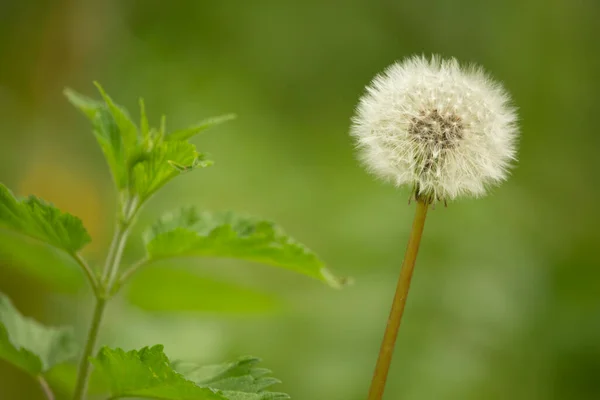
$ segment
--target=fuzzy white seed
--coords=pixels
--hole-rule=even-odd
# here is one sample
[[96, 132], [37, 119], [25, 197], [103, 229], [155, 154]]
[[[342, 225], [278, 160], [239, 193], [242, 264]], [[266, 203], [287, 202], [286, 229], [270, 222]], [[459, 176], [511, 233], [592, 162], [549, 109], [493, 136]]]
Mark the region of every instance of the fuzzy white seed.
[[350, 133], [355, 139], [360, 159], [373, 174], [398, 186], [408, 185], [413, 188], [415, 197], [429, 202], [450, 200], [462, 195], [483, 196], [488, 187], [506, 179], [512, 162], [516, 159], [516, 142], [518, 134], [517, 115], [508, 95], [501, 85], [493, 81], [477, 66], [461, 67], [456, 59], [443, 60], [436, 55], [428, 59], [424, 57], [412, 57], [389, 67], [372, 81], [358, 104]]

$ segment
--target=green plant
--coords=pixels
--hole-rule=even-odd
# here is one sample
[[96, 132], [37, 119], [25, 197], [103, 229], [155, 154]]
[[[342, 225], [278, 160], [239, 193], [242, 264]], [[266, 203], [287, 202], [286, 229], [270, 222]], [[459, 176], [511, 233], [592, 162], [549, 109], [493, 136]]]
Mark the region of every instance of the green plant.
[[17, 198], [4, 186], [0, 184], [0, 228], [33, 238], [56, 248], [81, 267], [91, 286], [96, 302], [85, 346], [81, 349], [69, 328], [46, 327], [21, 315], [6, 296], [0, 294], [0, 357], [37, 379], [48, 399], [55, 398], [45, 376], [55, 366], [80, 359], [73, 399], [85, 399], [92, 366], [105, 384], [105, 393], [109, 398], [140, 397], [176, 400], [269, 400], [289, 398], [284, 394], [267, 390], [278, 380], [267, 376], [270, 371], [255, 367], [257, 359], [248, 356], [224, 365], [203, 367], [193, 364], [169, 361], [160, 345], [126, 352], [121, 349], [103, 347], [96, 353], [96, 343], [106, 305], [135, 272], [156, 261], [171, 258], [209, 256], [242, 259], [289, 269], [336, 286], [341, 285], [313, 252], [287, 235], [276, 225], [268, 221], [227, 212], [209, 213], [186, 208], [167, 214], [153, 225], [145, 234], [146, 256], [131, 265], [123, 266], [121, 260], [132, 226], [145, 203], [170, 180], [183, 173], [210, 166], [211, 162], [187, 140], [216, 124], [232, 119], [231, 115], [208, 119], [186, 129], [167, 132], [164, 116], [158, 129], [150, 129], [143, 100], [140, 100], [141, 116], [138, 128], [125, 109], [113, 102], [100, 85], [96, 84], [104, 101], [95, 101], [67, 88], [64, 95], [92, 122], [94, 134], [108, 163], [117, 191], [118, 210], [114, 235], [103, 268], [92, 267], [79, 253], [92, 240], [80, 220], [35, 197]]

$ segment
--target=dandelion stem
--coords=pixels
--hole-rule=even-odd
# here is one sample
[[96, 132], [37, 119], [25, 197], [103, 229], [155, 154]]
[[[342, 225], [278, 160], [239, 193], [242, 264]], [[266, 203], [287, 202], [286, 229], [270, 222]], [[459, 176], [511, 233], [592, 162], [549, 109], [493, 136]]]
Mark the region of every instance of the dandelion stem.
[[381, 346], [376, 366], [368, 396], [368, 400], [378, 400], [382, 399], [396, 341], [408, 294], [416, 259], [418, 252], [428, 208], [428, 202], [421, 200], [417, 202], [415, 215], [407, 248], [402, 265], [400, 274], [387, 325]]

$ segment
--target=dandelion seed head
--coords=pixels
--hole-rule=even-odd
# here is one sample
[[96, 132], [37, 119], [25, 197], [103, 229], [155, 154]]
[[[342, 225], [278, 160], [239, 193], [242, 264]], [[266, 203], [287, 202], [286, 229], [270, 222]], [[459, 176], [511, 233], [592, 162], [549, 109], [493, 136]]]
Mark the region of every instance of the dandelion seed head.
[[443, 60], [437, 56], [429, 58], [413, 57], [394, 64], [375, 77], [360, 100], [352, 123], [351, 134], [355, 140], [360, 159], [373, 174], [398, 186], [408, 185], [413, 188], [415, 197], [429, 202], [451, 200], [461, 195], [482, 196], [489, 187], [506, 179], [510, 167], [516, 156], [516, 140], [518, 135], [517, 116], [507, 93], [500, 84], [490, 79], [481, 68], [475, 66], [461, 67], [456, 59]]

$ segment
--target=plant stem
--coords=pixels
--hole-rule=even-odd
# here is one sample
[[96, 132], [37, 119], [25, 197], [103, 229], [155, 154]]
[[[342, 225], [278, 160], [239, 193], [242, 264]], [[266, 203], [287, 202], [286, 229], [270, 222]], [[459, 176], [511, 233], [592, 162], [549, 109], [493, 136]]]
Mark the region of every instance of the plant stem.
[[89, 357], [93, 355], [106, 304], [111, 295], [113, 282], [119, 268], [124, 248], [128, 237], [128, 233], [131, 219], [135, 213], [134, 204], [129, 204], [125, 220], [118, 219], [114, 235], [106, 261], [103, 273], [103, 279], [95, 293], [96, 297], [96, 304], [86, 344], [79, 368], [76, 389], [74, 395], [74, 400], [82, 400], [84, 399], [91, 371], [90, 366]]
[[89, 357], [93, 354], [99, 331], [107, 300], [101, 296], [96, 299], [96, 304], [93, 316], [92, 321], [83, 355], [79, 367], [77, 383], [74, 395], [74, 400], [80, 400], [84, 399], [90, 374], [90, 366]]
[[95, 294], [97, 293], [99, 288], [99, 283], [94, 272], [79, 253], [75, 253], [71, 255], [79, 265], [85, 273]]
[[113, 262], [109, 266], [106, 272], [106, 279], [105, 283], [108, 290], [108, 294], [112, 292], [112, 287], [116, 278], [119, 269], [122, 256], [129, 233], [129, 228], [127, 224], [123, 223], [119, 224], [115, 233], [115, 237], [117, 237], [116, 247], [113, 256]]
[[133, 264], [121, 274], [118, 281], [115, 284], [115, 291], [117, 291], [136, 271], [149, 262], [147, 257], [144, 257]]
[[54, 400], [55, 398], [53, 393], [48, 383], [43, 376], [38, 376], [38, 378], [37, 379], [47, 400]]
[[115, 253], [121, 236], [120, 232], [121, 228], [121, 224], [120, 221], [117, 221], [116, 229], [112, 239], [108, 254], [106, 260], [103, 270], [102, 279], [103, 282], [106, 282], [108, 278], [110, 272], [111, 266], [114, 260]]
[[387, 325], [381, 346], [376, 366], [368, 396], [368, 400], [380, 400], [382, 399], [395, 345], [408, 294], [412, 276], [425, 222], [428, 207], [428, 203], [424, 201], [417, 201], [416, 209], [411, 232], [407, 248], [402, 265], [400, 274]]

